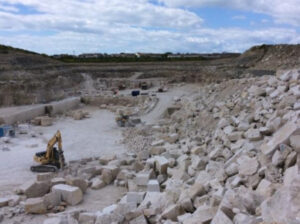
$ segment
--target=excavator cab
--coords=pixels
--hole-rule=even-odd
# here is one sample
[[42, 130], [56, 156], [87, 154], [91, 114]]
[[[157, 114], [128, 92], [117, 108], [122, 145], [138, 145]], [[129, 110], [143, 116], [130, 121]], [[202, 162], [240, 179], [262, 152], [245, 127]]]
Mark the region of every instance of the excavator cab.
[[[46, 151], [39, 152], [35, 154], [34, 159], [37, 162], [41, 164], [42, 165], [31, 166], [31, 171], [36, 172], [55, 172], [65, 167], [65, 160], [62, 148], [62, 140], [60, 131], [57, 131], [55, 135], [49, 140]], [[58, 144], [58, 148], [57, 148], [53, 146], [57, 143]]]

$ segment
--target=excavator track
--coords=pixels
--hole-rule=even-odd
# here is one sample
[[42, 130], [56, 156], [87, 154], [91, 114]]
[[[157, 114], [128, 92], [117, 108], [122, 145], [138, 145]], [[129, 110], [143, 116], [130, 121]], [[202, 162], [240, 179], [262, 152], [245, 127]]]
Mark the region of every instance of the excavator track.
[[32, 172], [57, 172], [58, 170], [58, 168], [56, 166], [52, 165], [39, 165], [35, 166], [31, 166], [31, 168], [30, 168]]

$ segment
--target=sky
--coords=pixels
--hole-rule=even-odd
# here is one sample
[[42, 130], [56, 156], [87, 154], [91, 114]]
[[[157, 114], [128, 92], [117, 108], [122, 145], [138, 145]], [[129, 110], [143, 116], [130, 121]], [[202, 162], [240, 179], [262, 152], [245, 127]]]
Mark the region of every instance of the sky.
[[0, 44], [12, 46], [50, 55], [66, 53], [70, 54], [93, 53], [117, 53], [124, 52], [129, 53], [142, 52], [165, 53], [163, 52], [184, 53], [242, 52], [254, 45], [267, 44], [300, 44], [300, 0], [0, 0]]

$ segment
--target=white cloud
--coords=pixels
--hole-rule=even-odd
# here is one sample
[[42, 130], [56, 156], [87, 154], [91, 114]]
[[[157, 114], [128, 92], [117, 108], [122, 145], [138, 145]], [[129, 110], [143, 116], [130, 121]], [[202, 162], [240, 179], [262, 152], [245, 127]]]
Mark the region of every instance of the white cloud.
[[[167, 5], [150, 4], [148, 0], [62, 0], [50, 0], [46, 1], [34, 0], [0, 0], [0, 4], [12, 8], [11, 10], [0, 10], [0, 43], [6, 44], [39, 52], [52, 54], [59, 53], [73, 53], [74, 49], [76, 53], [89, 52], [164, 52], [168, 51], [177, 52], [205, 52], [228, 51], [242, 51], [256, 44], [269, 43], [299, 43], [300, 37], [296, 30], [290, 28], [280, 29], [272, 28], [260, 30], [235, 29], [231, 28], [221, 29], [204, 28], [202, 18], [188, 9], [174, 8], [184, 3], [188, 6], [201, 6], [209, 4], [227, 6], [234, 2], [241, 8], [252, 5], [248, 1], [230, 0], [226, 1], [218, 0], [163, 0]], [[13, 10], [14, 4], [22, 4], [34, 9], [36, 13], [25, 15]], [[260, 3], [270, 1], [266, 0]]]
[[25, 28], [42, 28], [46, 26], [52, 29], [74, 31], [79, 32], [82, 28], [82, 32], [103, 30], [100, 27], [111, 26], [137, 26], [159, 28], [168, 28], [179, 29], [191, 27], [198, 27], [202, 24], [202, 19], [194, 13], [186, 10], [166, 7], [151, 4], [144, 0], [125, 1], [117, 0], [103, 0], [99, 1], [95, 0], [88, 0], [84, 1], [76, 0], [62, 0], [58, 1], [54, 0], [45, 1], [35, 0], [0, 0], [0, 2], [6, 2], [12, 4], [22, 4], [33, 7], [42, 14], [21, 15], [17, 14], [1, 13], [0, 20], [7, 22], [12, 20], [17, 23], [17, 29], [24, 27]]
[[76, 50], [76, 53], [89, 52], [165, 52], [169, 51], [174, 52], [218, 52], [227, 51], [240, 52], [254, 45], [266, 43], [298, 43], [300, 40], [298, 33], [294, 30], [290, 29], [274, 29], [254, 30], [232, 29], [200, 29], [188, 32], [180, 31], [175, 32], [171, 31], [153, 31], [140, 28], [133, 28], [129, 29], [112, 29], [100, 35], [95, 33], [90, 33], [62, 32], [49, 36], [14, 35], [9, 38], [0, 37], [0, 42], [8, 45], [12, 45], [40, 52], [46, 52], [51, 54], [60, 53], [72, 53]]
[[168, 6], [173, 7], [183, 7], [187, 8], [192, 7], [215, 6], [229, 7], [231, 8], [238, 9], [260, 13], [266, 14], [274, 18], [275, 22], [279, 23], [292, 24], [290, 25], [300, 26], [300, 4], [299, 0], [159, 0], [159, 2], [163, 3]]
[[246, 18], [246, 16], [242, 15], [236, 15], [238, 16], [233, 16], [232, 19], [237, 20], [245, 20]]

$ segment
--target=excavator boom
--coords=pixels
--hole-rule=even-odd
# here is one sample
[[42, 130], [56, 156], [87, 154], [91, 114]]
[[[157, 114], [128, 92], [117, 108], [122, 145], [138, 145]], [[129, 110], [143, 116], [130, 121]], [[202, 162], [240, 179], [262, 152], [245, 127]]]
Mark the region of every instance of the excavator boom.
[[[37, 153], [34, 157], [35, 161], [41, 164], [41, 165], [31, 167], [31, 170], [35, 172], [54, 172], [65, 167], [65, 160], [62, 148], [62, 139], [60, 131], [58, 130], [54, 136], [48, 142], [46, 151]], [[58, 150], [54, 147], [57, 142], [58, 148]]]

